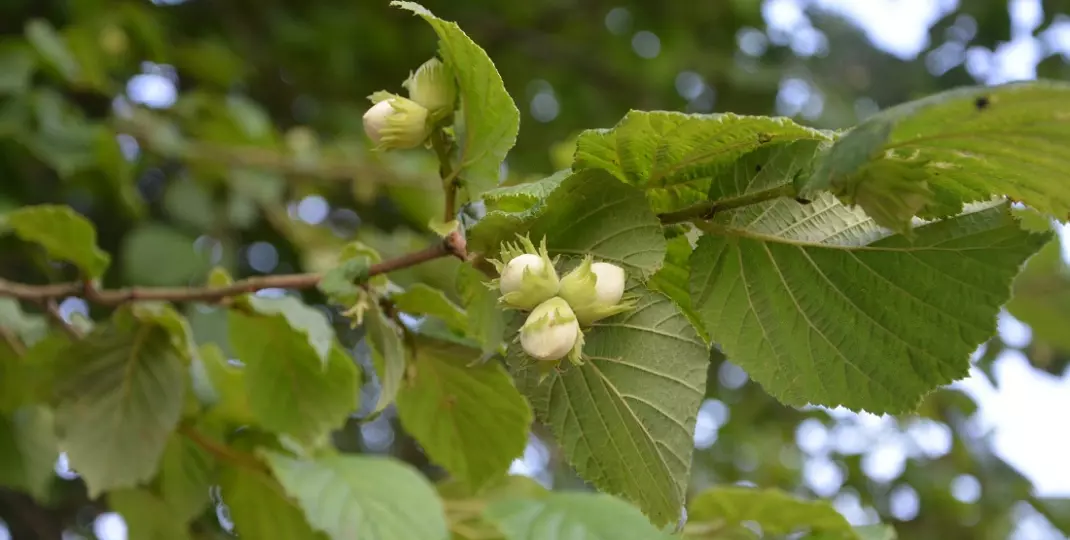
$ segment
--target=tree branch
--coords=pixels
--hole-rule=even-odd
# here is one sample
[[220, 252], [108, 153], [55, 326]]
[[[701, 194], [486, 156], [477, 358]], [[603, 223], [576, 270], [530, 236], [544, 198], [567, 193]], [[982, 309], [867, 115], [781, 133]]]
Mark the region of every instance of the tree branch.
[[[267, 288], [282, 288], [301, 289], [315, 287], [323, 277], [316, 273], [306, 273], [255, 277], [237, 281], [230, 285], [219, 287], [135, 287], [119, 289], [98, 289], [90, 283], [75, 282], [44, 285], [28, 285], [0, 279], [0, 297], [9, 297], [41, 303], [67, 296], [82, 296], [89, 302], [101, 305], [113, 306], [132, 301], [186, 301], [217, 302], [226, 298]], [[413, 266], [450, 255], [466, 261], [467, 255], [465, 240], [458, 232], [452, 232], [439, 242], [422, 250], [372, 265], [368, 273], [369, 277]]]
[[717, 213], [729, 210], [736, 209], [761, 203], [784, 197], [793, 197], [795, 193], [794, 187], [791, 183], [764, 190], [749, 193], [735, 197], [713, 201], [706, 201], [672, 212], [659, 214], [658, 217], [662, 224], [668, 224], [679, 223], [699, 219], [708, 220]]

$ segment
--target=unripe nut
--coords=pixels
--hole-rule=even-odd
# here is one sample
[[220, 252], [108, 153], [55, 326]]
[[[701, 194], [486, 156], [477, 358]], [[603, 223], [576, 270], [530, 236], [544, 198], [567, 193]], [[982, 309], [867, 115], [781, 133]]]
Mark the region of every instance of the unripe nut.
[[508, 307], [525, 310], [533, 309], [540, 304], [557, 295], [560, 284], [557, 273], [547, 252], [544, 239], [537, 250], [528, 237], [519, 236], [520, 245], [505, 243], [502, 250], [502, 263], [498, 260], [491, 260], [501, 275], [495, 283], [501, 292], [500, 303]]
[[604, 305], [614, 305], [620, 302], [623, 296], [624, 292], [626, 278], [624, 270], [620, 267], [609, 263], [598, 262], [591, 265], [591, 270], [597, 277], [595, 288], [596, 299], [597, 303]]
[[370, 98], [375, 103], [363, 116], [364, 129], [370, 140], [380, 149], [403, 149], [414, 148], [423, 144], [430, 134], [430, 128], [428, 124], [428, 109], [409, 99], [384, 92], [378, 92]]
[[507, 294], [521, 289], [523, 285], [523, 279], [526, 272], [531, 273], [538, 274], [543, 272], [546, 266], [540, 256], [535, 254], [525, 253], [514, 258], [509, 261], [501, 275], [500, 289], [503, 294]]
[[537, 306], [531, 313], [520, 330], [520, 338], [521, 346], [528, 355], [539, 361], [556, 361], [572, 354], [578, 361], [582, 336], [577, 319], [566, 301], [558, 297], [554, 297]]
[[595, 263], [589, 254], [581, 264], [562, 278], [559, 295], [571, 305], [581, 325], [588, 325], [596, 321], [634, 308], [635, 303], [633, 299], [624, 300], [626, 277], [625, 271], [617, 265], [601, 262]]

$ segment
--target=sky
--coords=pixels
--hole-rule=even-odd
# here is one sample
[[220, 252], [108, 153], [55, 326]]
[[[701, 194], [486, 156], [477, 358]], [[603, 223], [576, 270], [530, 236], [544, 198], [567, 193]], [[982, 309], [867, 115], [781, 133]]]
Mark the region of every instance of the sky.
[[[1043, 411], [1070, 411], [1070, 376], [1056, 377], [1035, 371], [1020, 352], [1004, 353], [995, 363], [998, 390], [976, 368], [968, 378], [953, 385], [969, 393], [980, 405], [976, 429], [990, 433], [995, 452], [1034, 482], [1038, 496], [1070, 497], [1070, 467], [1066, 467], [1066, 456], [1070, 455], [1070, 434], [1060, 416]], [[939, 456], [947, 452], [952, 440], [949, 429], [934, 422], [911, 422], [904, 437], [899, 435], [894, 419], [840, 410], [832, 412], [839, 421], [832, 429], [807, 421], [797, 431], [797, 441], [808, 457], [804, 466], [804, 478], [817, 495], [834, 496], [835, 506], [855, 524], [872, 522], [876, 515], [863, 509], [854, 495], [836, 495], [843, 474], [828, 458], [830, 451], [865, 453], [863, 464], [867, 475], [879, 479], [894, 479], [909, 457]], [[902, 59], [913, 59], [930, 47], [928, 28], [957, 5], [959, 0], [766, 0], [762, 8], [767, 27], [765, 32], [740, 33], [740, 49], [759, 51], [767, 41], [788, 44], [800, 55], [820, 54], [824, 37], [810, 25], [804, 10], [815, 7], [845, 16], [861, 28], [875, 45]], [[980, 82], [991, 84], [1035, 78], [1037, 64], [1048, 50], [1064, 55], [1070, 62], [1070, 15], [1035, 39], [1032, 34], [1042, 18], [1040, 0], [1009, 0], [1013, 27], [1012, 40], [993, 51], [944, 43], [925, 59], [935, 73], [965, 62], [969, 72]], [[129, 81], [128, 94], [136, 102], [166, 107], [176, 99], [176, 88], [170, 68], [148, 65], [145, 73]], [[785, 79], [777, 105], [780, 114], [820, 115], [821, 96], [803, 80]], [[716, 429], [728, 419], [729, 409], [713, 399], [702, 405], [695, 436], [696, 446], [702, 448], [716, 443]], [[542, 480], [548, 454], [542, 443], [534, 439], [523, 457], [514, 462], [513, 473], [531, 475]], [[1013, 540], [1045, 540], [1063, 537], [1038, 516], [1026, 512]], [[1025, 344], [1030, 340], [1030, 329], [1006, 314], [1000, 315], [999, 332], [1007, 344]], [[94, 528], [103, 540], [125, 540], [126, 528], [119, 516], [110, 512], [97, 520]], [[551, 121], [560, 109], [551, 91], [538, 93], [529, 107], [538, 121]], [[709, 93], [694, 72], [682, 72], [676, 82], [682, 96], [700, 100]], [[646, 58], [657, 56], [661, 49], [657, 36], [640, 30], [633, 35], [632, 45], [637, 55]], [[893, 495], [893, 511], [905, 517], [917, 512], [917, 496], [906, 489]], [[952, 485], [952, 493], [964, 501], [982, 496], [975, 479], [960, 476]], [[322, 198], [295, 204], [297, 214], [311, 222], [326, 211]], [[622, 33], [627, 13], [615, 9], [605, 17], [610, 32]], [[729, 365], [720, 379], [735, 385], [746, 381], [745, 374]], [[71, 298], [62, 307], [65, 314], [85, 310], [84, 302]], [[1064, 258], [1070, 263], [1070, 228], [1063, 228]], [[174, 4], [182, 0], [153, 0], [159, 4]], [[9, 540], [5, 529], [0, 526], [0, 540]], [[62, 474], [69, 474], [62, 463], [56, 469]]]

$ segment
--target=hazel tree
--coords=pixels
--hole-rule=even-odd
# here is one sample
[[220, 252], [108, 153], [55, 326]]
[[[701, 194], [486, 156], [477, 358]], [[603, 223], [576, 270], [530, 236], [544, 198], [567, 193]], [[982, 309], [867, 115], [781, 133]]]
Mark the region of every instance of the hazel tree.
[[[419, 151], [437, 159], [444, 199], [443, 219], [430, 225], [440, 237], [423, 248], [390, 258], [357, 241], [345, 247], [325, 271], [235, 279], [217, 267], [197, 287], [105, 287], [114, 255], [98, 246], [94, 224], [67, 205], [24, 206], [0, 216], [0, 231], [38, 247], [49, 262], [68, 265], [78, 279], [32, 284], [0, 280], [0, 296], [49, 316], [50, 330], [35, 333], [5, 323], [0, 342], [0, 483], [44, 499], [55, 458], [62, 451], [90, 493], [126, 519], [131, 538], [189, 538], [217, 492], [241, 538], [401, 540], [757, 538], [747, 524], [757, 523], [766, 534], [849, 539], [896, 538], [891, 526], [852, 527], [827, 501], [807, 500], [775, 489], [722, 486], [688, 496], [694, 435], [712, 353], [723, 352], [773, 396], [788, 406], [818, 405], [879, 413], [909, 413], [932, 391], [966, 376], [971, 354], [996, 332], [996, 318], [1025, 262], [1053, 237], [1046, 220], [1067, 220], [1070, 194], [1062, 184], [1070, 159], [1070, 85], [1045, 81], [953, 90], [889, 109], [846, 131], [824, 131], [772, 117], [632, 110], [613, 127], [580, 133], [570, 167], [540, 180], [500, 187], [499, 171], [519, 132], [519, 114], [490, 57], [456, 25], [409, 1], [391, 4], [424, 20], [438, 37], [438, 52], [395, 89], [376, 91], [363, 118], [364, 131], [378, 152]], [[446, 479], [433, 480], [399, 459], [339, 450], [330, 435], [349, 420], [368, 421], [390, 407]], [[523, 452], [533, 423], [546, 427], [572, 467], [594, 489], [552, 491], [507, 470]], [[269, 288], [317, 290], [364, 331], [374, 364], [366, 373], [354, 362], [325, 316], [296, 296], [271, 297], [255, 294]], [[444, 257], [458, 260], [456, 299], [423, 282], [400, 286], [391, 275]], [[216, 305], [226, 313], [222, 343], [197, 344], [180, 304]], [[78, 296], [93, 306], [92, 316], [67, 322], [56, 310], [57, 299]], [[357, 414], [364, 379], [379, 383], [372, 412]], [[436, 324], [412, 325], [402, 315], [419, 315]]]

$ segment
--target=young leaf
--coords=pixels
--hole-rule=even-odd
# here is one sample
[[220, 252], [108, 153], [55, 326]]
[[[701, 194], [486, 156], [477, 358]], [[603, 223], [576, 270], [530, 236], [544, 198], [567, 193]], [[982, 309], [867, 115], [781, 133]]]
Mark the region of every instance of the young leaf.
[[433, 461], [441, 465], [454, 476], [476, 489], [507, 472], [512, 461], [523, 453], [533, 415], [526, 400], [520, 395], [509, 376], [498, 362], [489, 362], [469, 367], [480, 355], [479, 351], [449, 343], [424, 340], [414, 346], [414, 375], [402, 388], [397, 397], [398, 412], [403, 426], [421, 445]]
[[639, 286], [627, 291], [639, 297], [636, 310], [596, 322], [585, 334], [584, 365], [566, 368], [562, 373], [553, 372], [540, 384], [541, 371], [516, 343], [509, 350], [509, 360], [524, 394], [528, 397], [539, 419], [547, 423], [580, 476], [602, 491], [621, 496], [639, 506], [657, 526], [674, 523], [679, 519], [689, 478], [697, 410], [704, 395], [709, 350], [680, 311], [667, 297]]
[[468, 324], [466, 312], [454, 303], [441, 291], [420, 283], [416, 283], [410, 286], [402, 293], [394, 295], [391, 299], [399, 310], [407, 313], [419, 315], [429, 315], [440, 318], [451, 328], [460, 332], [468, 331]]
[[631, 111], [611, 130], [587, 130], [579, 135], [573, 170], [599, 168], [607, 171], [620, 180], [648, 191], [647, 195], [655, 212], [666, 212], [704, 200], [714, 173], [743, 155], [764, 145], [796, 140], [829, 140], [829, 134], [793, 123], [790, 119], [728, 114], [697, 115], [674, 112], [651, 112]]
[[641, 512], [623, 501], [604, 494], [559, 492], [536, 498], [507, 498], [491, 503], [484, 512], [485, 518], [496, 524], [508, 540], [526, 540], [536, 538], [540, 540], [591, 540], [602, 539], [625, 540], [667, 540], [671, 537], [655, 528]]
[[482, 345], [483, 358], [498, 350], [501, 345], [506, 326], [506, 316], [498, 302], [498, 294], [485, 285], [487, 278], [478, 270], [469, 264], [459, 265], [456, 282], [457, 290], [465, 305], [469, 335]]
[[458, 86], [461, 104], [457, 128], [459, 149], [456, 166], [458, 176], [462, 178], [470, 199], [475, 200], [484, 192], [496, 186], [499, 182], [501, 165], [507, 153], [515, 144], [519, 128], [519, 112], [505, 88], [501, 77], [486, 52], [470, 39], [457, 24], [439, 19], [425, 8], [413, 2], [393, 1], [390, 5], [411, 11], [426, 20], [438, 35], [440, 52], [447, 67], [453, 74]]
[[491, 212], [471, 230], [470, 245], [489, 254], [498, 254], [502, 241], [514, 241], [516, 234], [530, 233], [530, 237], [537, 242], [545, 236], [550, 253], [581, 256], [589, 253], [598, 261], [611, 262], [624, 267], [631, 277], [644, 279], [660, 267], [665, 254], [665, 241], [660, 223], [651, 211], [641, 191], [615, 179], [602, 169], [579, 171], [569, 177], [547, 198], [542, 210], [533, 215]]
[[[447, 540], [448, 532], [444, 508], [433, 488], [419, 472], [409, 465], [390, 458], [375, 456], [341, 455], [325, 456], [312, 461], [297, 460], [280, 454], [265, 452], [265, 457], [281, 485], [300, 505], [312, 526], [336, 540], [359, 538], [363, 540]], [[275, 534], [264, 537], [292, 538]]]
[[[41, 245], [51, 257], [68, 261], [76, 266], [88, 277], [93, 278], [101, 276], [110, 263], [110, 255], [97, 247], [96, 232], [91, 222], [68, 206], [58, 205], [37, 205], [20, 208], [9, 213], [5, 217], [6, 225], [14, 230], [15, 234], [24, 240]], [[0, 222], [0, 228], [5, 223]]]
[[272, 298], [256, 296], [249, 296], [248, 301], [250, 306], [258, 313], [262, 315], [282, 315], [293, 329], [306, 335], [309, 343], [321, 359], [325, 362], [330, 348], [335, 339], [335, 333], [330, 323], [324, 313], [303, 303], [300, 299], [290, 296], [286, 296], [279, 298]]
[[229, 329], [232, 346], [245, 365], [245, 380], [250, 408], [259, 425], [273, 432], [290, 435], [308, 445], [343, 424], [347, 416], [357, 408], [358, 384], [357, 368], [350, 358], [337, 347], [331, 347], [325, 360], [312, 347], [307, 334], [292, 326], [282, 315], [248, 315], [232, 310], [229, 315]]
[[399, 334], [399, 330], [392, 321], [386, 318], [379, 306], [375, 305], [367, 311], [364, 318], [366, 337], [379, 381], [380, 389], [378, 400], [372, 412], [376, 413], [381, 411], [394, 402], [404, 376], [406, 364], [406, 353], [404, 345]]
[[244, 538], [256, 539], [261, 538], [284, 538], [288, 540], [326, 540], [326, 535], [316, 532], [310, 525], [300, 507], [288, 497], [280, 483], [270, 476], [259, 471], [236, 467], [225, 467], [222, 472], [220, 482], [221, 493], [223, 501], [230, 510], [230, 516], [234, 523], [235, 531]]
[[211, 455], [184, 436], [175, 432], [169, 439], [161, 460], [158, 482], [160, 496], [166, 504], [169, 512], [184, 523], [191, 521], [205, 509], [210, 501], [210, 489], [215, 479], [215, 463]]
[[802, 530], [823, 534], [822, 538], [848, 540], [857, 540], [859, 536], [843, 516], [827, 502], [802, 500], [780, 490], [724, 486], [710, 489], [696, 496], [688, 506], [688, 524], [703, 523], [717, 523], [723, 526], [739, 526], [748, 521], [757, 523], [766, 535], [786, 535]]
[[154, 477], [169, 435], [177, 424], [182, 410], [186, 379], [181, 353], [175, 347], [171, 334], [161, 326], [139, 320], [120, 310], [107, 325], [101, 325], [68, 352], [70, 364], [57, 386], [56, 424], [62, 450], [67, 452], [71, 465], [85, 480], [91, 498], [109, 489], [131, 487]]
[[858, 203], [874, 218], [883, 217], [881, 224], [900, 232], [909, 228], [911, 216], [946, 217], [960, 213], [965, 203], [990, 200], [993, 196], [1008, 196], [1064, 221], [1070, 211], [1070, 189], [1061, 181], [1070, 165], [1070, 83], [1041, 81], [956, 89], [893, 107], [870, 118], [837, 141], [819, 163], [813, 175], [800, 185], [805, 195], [829, 189], [848, 203]]
[[773, 396], [788, 405], [801, 406], [809, 403], [882, 413], [911, 411], [927, 392], [966, 375], [970, 354], [995, 332], [996, 314], [1009, 296], [1011, 283], [1023, 262], [1051, 236], [1023, 231], [1004, 205], [986, 205], [961, 216], [918, 228], [913, 243], [900, 235], [889, 235], [858, 211], [849, 210], [827, 195], [806, 206], [782, 200], [746, 211], [759, 213], [757, 219], [743, 218], [738, 228], [726, 227], [702, 238], [692, 257], [691, 302], [726, 355], [741, 366]]
[[190, 536], [184, 520], [178, 515], [174, 514], [170, 506], [151, 492], [143, 489], [122, 489], [109, 492], [107, 496], [108, 506], [122, 516], [127, 528], [128, 538], [149, 538], [161, 540], [189, 540]]
[[39, 501], [44, 501], [54, 476], [53, 470], [58, 454], [57, 442], [54, 434], [53, 414], [49, 409], [39, 406], [29, 406], [18, 409], [9, 415], [0, 415], [0, 485], [27, 492]]

